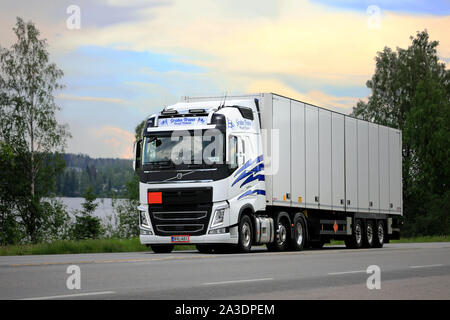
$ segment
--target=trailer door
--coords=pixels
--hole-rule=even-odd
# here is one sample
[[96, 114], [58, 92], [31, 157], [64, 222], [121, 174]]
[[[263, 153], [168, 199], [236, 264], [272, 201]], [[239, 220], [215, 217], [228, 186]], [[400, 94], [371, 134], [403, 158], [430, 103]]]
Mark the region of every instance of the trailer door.
[[389, 128], [389, 142], [390, 176], [390, 213], [395, 214], [402, 214], [402, 172], [401, 163], [402, 159], [401, 146], [401, 138], [400, 131]]

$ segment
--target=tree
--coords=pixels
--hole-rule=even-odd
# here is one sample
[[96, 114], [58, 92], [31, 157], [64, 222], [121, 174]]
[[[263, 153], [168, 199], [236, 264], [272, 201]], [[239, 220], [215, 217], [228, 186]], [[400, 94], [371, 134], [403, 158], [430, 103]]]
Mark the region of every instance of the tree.
[[18, 167], [21, 171], [20, 179], [28, 181], [27, 186], [20, 192], [27, 194], [17, 197], [15, 208], [19, 213], [21, 220], [31, 241], [37, 243], [40, 232], [40, 226], [45, 220], [45, 211], [41, 206], [41, 200], [43, 196], [47, 196], [55, 187], [54, 176], [64, 168], [64, 163], [58, 153], [63, 152], [67, 138], [71, 137], [66, 126], [56, 123], [55, 112], [61, 109], [54, 101], [54, 91], [64, 87], [58, 82], [64, 74], [55, 64], [50, 62], [46, 39], [39, 39], [40, 33], [32, 22], [25, 23], [21, 18], [17, 18], [16, 26], [12, 29], [17, 37], [17, 42], [12, 45], [10, 49], [0, 47], [0, 115], [2, 120], [0, 126], [0, 140], [11, 149]]
[[78, 240], [89, 239], [97, 239], [101, 236], [102, 232], [101, 222], [99, 218], [94, 216], [94, 213], [99, 204], [95, 202], [97, 198], [91, 186], [84, 192], [83, 196], [85, 200], [82, 204], [83, 209], [77, 212], [76, 216], [76, 220], [73, 229], [73, 237]]
[[417, 33], [415, 38], [411, 37], [412, 44], [406, 49], [399, 48], [395, 51], [386, 47], [382, 52], [378, 52], [376, 59], [376, 70], [371, 80], [367, 81], [367, 87], [372, 90], [367, 102], [359, 101], [353, 111], [352, 116], [396, 128], [403, 130], [403, 199], [406, 221], [405, 232], [411, 234], [450, 233], [450, 223], [448, 215], [450, 195], [449, 191], [450, 175], [450, 72], [437, 56], [438, 41], [430, 41], [427, 30]]

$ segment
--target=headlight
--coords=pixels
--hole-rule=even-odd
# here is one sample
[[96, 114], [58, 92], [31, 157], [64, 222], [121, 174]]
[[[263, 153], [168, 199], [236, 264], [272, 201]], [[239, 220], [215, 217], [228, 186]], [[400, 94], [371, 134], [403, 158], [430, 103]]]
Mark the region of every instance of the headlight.
[[215, 227], [220, 225], [223, 224], [224, 220], [225, 212], [226, 208], [218, 208], [220, 209], [216, 209], [213, 220], [211, 227]]
[[140, 223], [141, 225], [150, 227], [150, 225], [148, 221], [147, 216], [145, 211], [140, 211]]
[[214, 229], [209, 231], [209, 234], [221, 234], [228, 233], [229, 228], [227, 227], [223, 228]]

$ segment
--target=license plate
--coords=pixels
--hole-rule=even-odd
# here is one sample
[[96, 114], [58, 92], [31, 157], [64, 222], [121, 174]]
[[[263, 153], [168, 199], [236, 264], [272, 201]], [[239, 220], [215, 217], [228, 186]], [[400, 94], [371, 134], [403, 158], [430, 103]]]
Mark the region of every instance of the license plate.
[[171, 236], [171, 242], [174, 243], [186, 243], [190, 242], [190, 236], [188, 235], [179, 235], [175, 236]]

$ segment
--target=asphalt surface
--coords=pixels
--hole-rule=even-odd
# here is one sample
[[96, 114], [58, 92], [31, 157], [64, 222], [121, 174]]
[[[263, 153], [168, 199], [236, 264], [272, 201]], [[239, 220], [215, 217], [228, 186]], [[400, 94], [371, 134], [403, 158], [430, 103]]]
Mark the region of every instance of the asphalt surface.
[[[170, 254], [155, 254], [150, 252], [126, 253], [89, 254], [0, 257], [0, 299], [167, 299], [171, 300], [186, 299], [284, 299], [450, 299], [450, 243], [422, 243], [418, 244], [387, 244], [383, 249], [368, 249], [350, 250], [343, 247], [333, 247], [316, 250], [274, 253], [266, 251], [264, 247], [258, 247], [248, 254], [202, 254], [196, 251], [174, 252]], [[66, 271], [71, 264], [79, 267], [81, 289], [67, 289], [67, 281], [70, 276]], [[367, 282], [372, 273], [367, 273], [367, 268], [373, 265], [380, 267], [380, 289], [368, 289]]]

